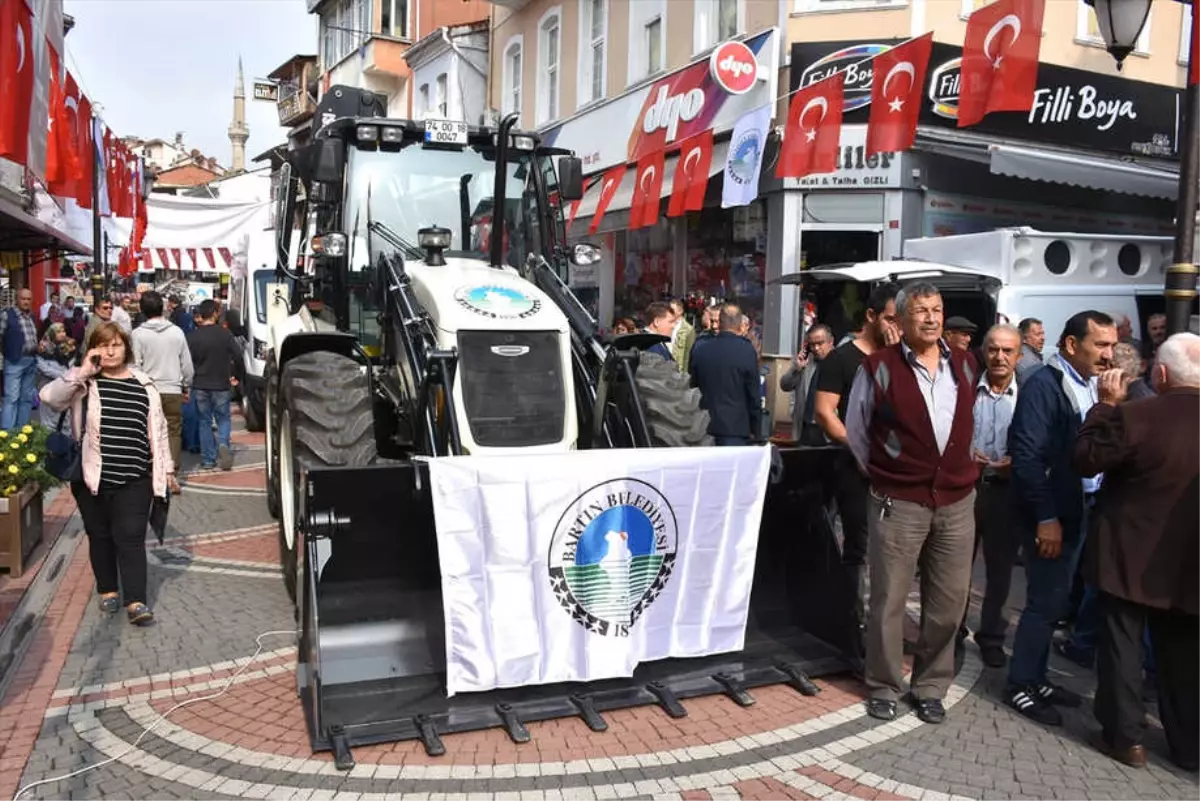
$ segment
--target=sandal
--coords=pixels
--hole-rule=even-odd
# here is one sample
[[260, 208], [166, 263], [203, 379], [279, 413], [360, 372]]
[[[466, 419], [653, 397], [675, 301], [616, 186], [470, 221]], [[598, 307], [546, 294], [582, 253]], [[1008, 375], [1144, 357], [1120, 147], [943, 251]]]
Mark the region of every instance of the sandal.
[[895, 701], [878, 698], [868, 698], [866, 704], [866, 710], [868, 715], [879, 720], [890, 721], [896, 719], [897, 709], [897, 705]]
[[108, 597], [100, 597], [98, 606], [101, 612], [108, 614], [116, 613], [121, 607], [119, 596], [110, 596]]
[[154, 614], [146, 604], [139, 602], [128, 608], [127, 613], [130, 624], [142, 626], [149, 624], [154, 618]]

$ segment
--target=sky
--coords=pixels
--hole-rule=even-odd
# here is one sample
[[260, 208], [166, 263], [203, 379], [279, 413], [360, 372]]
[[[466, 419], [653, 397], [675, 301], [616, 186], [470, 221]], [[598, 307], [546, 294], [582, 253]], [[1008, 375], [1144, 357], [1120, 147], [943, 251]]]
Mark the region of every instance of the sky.
[[226, 132], [232, 117], [238, 55], [243, 59], [246, 83], [247, 162], [270, 147], [286, 142], [286, 129], [280, 128], [274, 103], [253, 100], [252, 80], [264, 77], [293, 55], [317, 53], [317, 17], [307, 13], [305, 0], [63, 0], [64, 13], [75, 17], [75, 26], [66, 38], [67, 65], [91, 101], [103, 104], [103, 120], [116, 135], [173, 140], [176, 132], [183, 131], [185, 144], [230, 167], [232, 149]]

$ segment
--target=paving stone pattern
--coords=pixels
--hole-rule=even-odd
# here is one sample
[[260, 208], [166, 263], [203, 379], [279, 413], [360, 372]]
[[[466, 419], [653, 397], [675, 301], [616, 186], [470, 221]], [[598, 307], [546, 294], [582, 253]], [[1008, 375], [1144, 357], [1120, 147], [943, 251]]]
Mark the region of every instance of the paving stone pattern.
[[[575, 719], [531, 724], [532, 743], [516, 747], [499, 730], [446, 736], [447, 755], [429, 758], [415, 741], [355, 748], [356, 769], [339, 773], [326, 753], [312, 754], [295, 690], [293, 637], [268, 637], [261, 658], [235, 675], [253, 650], [259, 632], [294, 628], [292, 612], [278, 575], [276, 535], [262, 495], [261, 437], [237, 432], [236, 472], [196, 475], [173, 505], [168, 543], [151, 558], [151, 596], [159, 624], [143, 630], [97, 611], [84, 547], [77, 550], [45, 628], [0, 712], [0, 724], [11, 720], [15, 733], [0, 744], [0, 796], [11, 798], [18, 787], [109, 761], [100, 768], [34, 788], [21, 798], [156, 798], [435, 799], [458, 797], [508, 799], [760, 799], [1142, 798], [1197, 798], [1197, 774], [1182, 773], [1166, 762], [1161, 730], [1153, 727], [1147, 744], [1155, 755], [1148, 770], [1125, 769], [1082, 744], [1093, 724], [1088, 707], [1071, 713], [1061, 731], [1046, 729], [1017, 717], [998, 700], [1004, 672], [984, 670], [973, 649], [947, 701], [949, 716], [942, 726], [923, 726], [909, 711], [887, 725], [864, 716], [861, 684], [848, 677], [822, 679], [822, 695], [809, 700], [782, 686], [755, 690], [756, 705], [742, 709], [723, 696], [688, 701], [689, 717], [676, 721], [652, 707], [608, 713], [609, 733], [597, 736]], [[1092, 675], [1055, 662], [1061, 682], [1087, 695], [1092, 690]], [[156, 724], [159, 714], [186, 700], [190, 703]], [[205, 699], [229, 684], [220, 698]]]

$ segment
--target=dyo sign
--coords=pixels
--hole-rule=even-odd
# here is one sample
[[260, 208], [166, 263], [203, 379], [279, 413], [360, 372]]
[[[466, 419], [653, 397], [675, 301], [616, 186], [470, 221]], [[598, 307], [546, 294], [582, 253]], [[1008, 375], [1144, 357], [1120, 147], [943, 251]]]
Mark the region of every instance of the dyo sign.
[[[710, 74], [715, 83], [729, 94], [742, 95], [753, 89], [758, 79], [759, 66], [753, 51], [739, 40], [720, 44], [712, 53], [709, 63]], [[705, 102], [705, 92], [700, 88], [693, 88], [680, 94], [668, 96], [668, 87], [660, 86], [652, 104], [646, 111], [642, 121], [643, 132], [648, 135], [665, 128], [668, 142], [675, 140], [680, 122], [690, 122], [700, 114]]]
[[739, 95], [749, 92], [754, 86], [758, 77], [758, 64], [755, 56], [748, 46], [739, 41], [729, 41], [716, 47], [710, 58], [710, 73], [716, 84], [730, 94]]

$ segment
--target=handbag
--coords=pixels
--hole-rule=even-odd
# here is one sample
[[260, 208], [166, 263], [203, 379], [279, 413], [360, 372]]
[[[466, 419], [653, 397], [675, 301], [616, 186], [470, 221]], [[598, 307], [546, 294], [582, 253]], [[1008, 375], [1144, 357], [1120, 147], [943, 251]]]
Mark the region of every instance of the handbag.
[[53, 476], [65, 482], [78, 482], [83, 480], [82, 467], [82, 439], [86, 431], [87, 410], [90, 387], [86, 385], [82, 407], [82, 428], [80, 440], [76, 440], [69, 432], [63, 432], [63, 425], [71, 409], [66, 410], [61, 414], [55, 430], [48, 435], [46, 441], [46, 450], [45, 469]]

